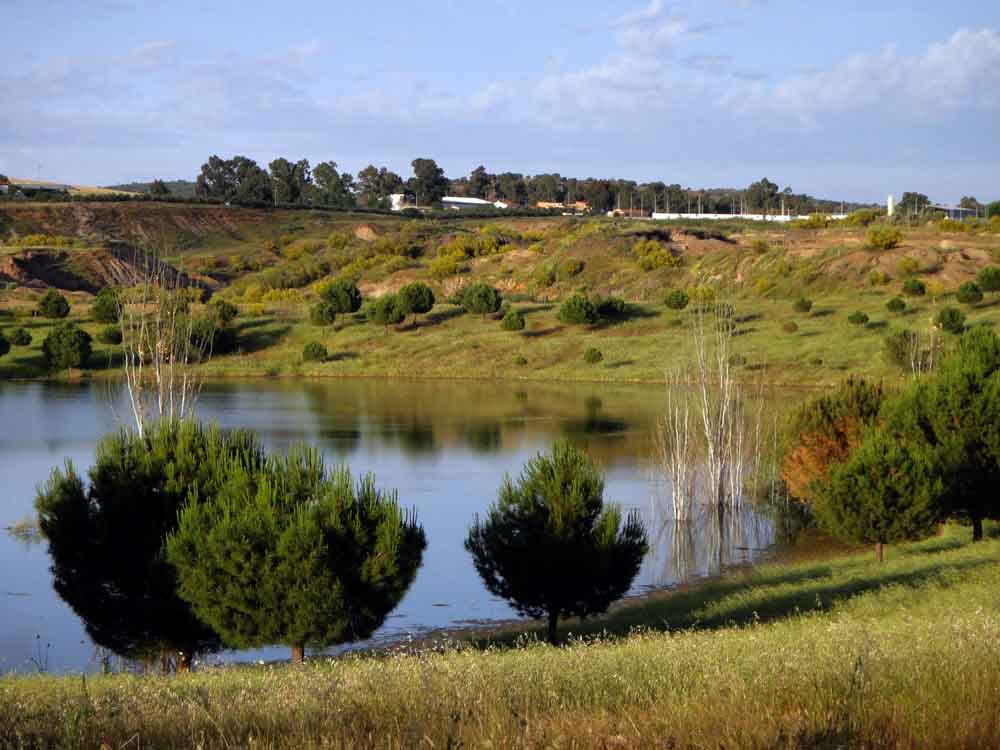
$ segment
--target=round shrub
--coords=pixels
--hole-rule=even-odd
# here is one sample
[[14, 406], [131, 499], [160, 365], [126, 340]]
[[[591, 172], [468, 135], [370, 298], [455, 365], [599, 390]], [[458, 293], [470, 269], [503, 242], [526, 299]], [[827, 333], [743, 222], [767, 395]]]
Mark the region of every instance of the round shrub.
[[792, 321], [786, 321], [782, 326], [782, 330], [787, 333], [796, 333], [799, 329], [798, 325]]
[[809, 364], [813, 366], [821, 366], [824, 364], [824, 360], [820, 357], [814, 357], [809, 359]]
[[31, 345], [33, 339], [30, 333], [22, 327], [19, 327], [12, 332], [10, 339], [11, 343], [15, 346], [23, 347]]
[[1000, 267], [990, 266], [982, 269], [977, 275], [977, 282], [980, 288], [985, 292], [991, 292], [1000, 291]]
[[112, 287], [103, 287], [95, 297], [91, 310], [91, 316], [95, 321], [103, 323], [114, 323], [118, 322], [119, 312], [119, 302], [116, 290]]
[[499, 291], [485, 283], [479, 282], [470, 286], [462, 295], [462, 306], [470, 313], [479, 314], [484, 317], [489, 314], [497, 313], [502, 303], [502, 297]]
[[903, 236], [900, 230], [895, 227], [884, 225], [870, 227], [868, 234], [868, 245], [874, 249], [881, 250], [887, 250], [895, 248], [901, 244]]
[[97, 334], [97, 340], [103, 344], [112, 345], [116, 345], [121, 344], [123, 338], [121, 328], [116, 325], [108, 325], [101, 329]]
[[528, 363], [527, 359], [521, 355], [519, 355], [514, 358], [514, 364], [518, 366], [526, 366]]
[[924, 296], [927, 290], [925, 284], [921, 280], [914, 278], [909, 278], [904, 281], [902, 289], [903, 293], [909, 296]]
[[796, 312], [803, 313], [808, 313], [812, 310], [813, 302], [805, 297], [796, 300], [793, 304], [793, 308]]
[[768, 241], [761, 238], [757, 238], [752, 241], [751, 246], [752, 250], [757, 254], [765, 254], [771, 249]]
[[584, 268], [584, 262], [575, 258], [566, 258], [559, 263], [556, 273], [558, 281], [565, 281], [581, 273]]
[[982, 291], [976, 283], [972, 282], [966, 282], [961, 284], [957, 292], [956, 298], [961, 304], [972, 305], [977, 304], [982, 301], [983, 297]]
[[944, 307], [935, 318], [935, 324], [943, 330], [957, 335], [962, 333], [965, 328], [965, 316], [958, 308], [952, 307]]
[[219, 323], [224, 326], [230, 324], [238, 315], [238, 309], [236, 305], [224, 299], [219, 299], [213, 300], [212, 305]]
[[682, 310], [686, 308], [690, 301], [689, 295], [684, 290], [676, 289], [669, 292], [665, 298], [664, 303], [669, 309], [678, 310]]
[[328, 357], [328, 351], [325, 345], [318, 341], [310, 341], [304, 347], [302, 355], [304, 360], [310, 362], [324, 362]]
[[57, 371], [70, 368], [84, 368], [92, 352], [92, 340], [90, 335], [74, 324], [66, 322], [59, 325], [48, 334], [42, 345], [43, 356], [49, 369]]
[[507, 313], [502, 320], [501, 327], [507, 331], [522, 331], [525, 327], [525, 320], [522, 314], [519, 312], [511, 310]]
[[573, 325], [592, 324], [596, 322], [598, 318], [596, 307], [588, 298], [581, 294], [574, 294], [564, 301], [560, 308], [558, 316], [560, 321]]
[[886, 302], [886, 307], [889, 312], [896, 313], [902, 313], [906, 308], [906, 303], [901, 297], [895, 297]]
[[584, 354], [584, 361], [590, 364], [595, 364], [601, 362], [603, 359], [603, 355], [601, 351], [592, 347], [586, 350]]
[[863, 312], [857, 311], [848, 316], [848, 322], [857, 326], [865, 326], [869, 321], [869, 316]]
[[52, 319], [61, 319], [67, 317], [70, 311], [70, 305], [66, 298], [56, 290], [50, 288], [40, 300], [38, 304], [38, 312], [41, 316]]

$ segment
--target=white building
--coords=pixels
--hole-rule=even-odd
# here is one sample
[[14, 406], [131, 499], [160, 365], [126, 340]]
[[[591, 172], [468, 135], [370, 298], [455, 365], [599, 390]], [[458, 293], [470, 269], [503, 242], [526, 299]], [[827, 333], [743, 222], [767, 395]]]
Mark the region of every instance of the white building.
[[478, 198], [457, 196], [446, 196], [442, 198], [442, 205], [446, 208], [456, 210], [465, 210], [475, 208], [479, 208], [490, 207], [498, 209], [506, 209], [509, 207], [507, 203], [500, 201], [490, 201]]

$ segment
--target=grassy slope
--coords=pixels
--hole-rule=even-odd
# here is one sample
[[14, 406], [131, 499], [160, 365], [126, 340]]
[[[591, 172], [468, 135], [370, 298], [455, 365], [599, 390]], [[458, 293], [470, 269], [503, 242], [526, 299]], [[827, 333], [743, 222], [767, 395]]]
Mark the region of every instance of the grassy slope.
[[[1000, 246], [997, 234], [944, 234], [933, 228], [907, 229], [902, 248], [881, 254], [863, 251], [865, 230], [793, 230], [771, 227], [728, 227], [730, 240], [699, 239], [690, 227], [675, 226], [672, 247], [685, 258], [683, 268], [642, 272], [629, 250], [638, 233], [662, 228], [639, 222], [570, 222], [560, 219], [475, 220], [460, 219], [412, 224], [424, 255], [414, 260], [384, 254], [353, 234], [361, 226], [379, 238], [396, 241], [409, 226], [393, 217], [312, 212], [256, 212], [214, 207], [106, 205], [71, 215], [56, 205], [10, 207], [12, 221], [36, 231], [82, 232], [78, 221], [109, 235], [119, 226], [143, 235], [167, 237], [176, 263], [216, 281], [222, 294], [240, 303], [240, 353], [214, 360], [206, 370], [218, 376], [303, 375], [342, 376], [498, 377], [622, 381], [659, 381], [664, 370], [685, 363], [690, 343], [687, 315], [666, 310], [659, 302], [667, 289], [706, 280], [726, 288], [740, 321], [735, 351], [746, 358], [745, 377], [774, 383], [823, 384], [839, 381], [848, 373], [889, 379], [901, 376], [881, 355], [883, 336], [891, 326], [927, 331], [938, 308], [954, 302], [950, 292], [991, 260]], [[461, 284], [480, 279], [534, 302], [514, 302], [513, 307], [525, 313], [529, 327], [522, 333], [503, 332], [495, 319], [481, 320], [442, 303], [420, 324], [386, 332], [356, 316], [325, 330], [308, 324], [308, 308], [314, 296], [311, 284], [288, 291], [291, 301], [247, 304], [249, 288], [266, 288], [276, 274], [323, 261], [336, 268], [347, 259], [369, 259], [355, 271], [365, 295], [377, 295], [416, 279], [430, 281], [440, 301]], [[593, 295], [618, 294], [635, 303], [636, 317], [624, 323], [586, 328], [563, 326], [557, 319], [555, 302], [578, 289]], [[513, 238], [500, 254], [468, 260], [461, 275], [435, 280], [428, 271], [439, 246], [462, 234], [478, 236], [483, 225], [497, 227]], [[889, 314], [884, 303], [900, 292], [903, 259], [911, 259], [938, 295], [915, 300], [903, 315]], [[39, 375], [37, 350], [15, 351], [0, 362], [0, 377]], [[566, 260], [583, 261], [583, 272], [543, 286], [536, 281], [540, 267], [557, 267]], [[994, 326], [1000, 321], [1000, 305], [990, 296], [980, 305], [966, 309], [971, 322]], [[308, 341], [321, 340], [333, 356], [323, 364], [303, 363], [301, 350]], [[0, 293], [0, 306], [27, 312], [34, 293]], [[349, 237], [348, 247], [335, 253], [324, 244], [332, 232]], [[791, 302], [802, 294], [816, 303], [810, 314], [794, 313]], [[866, 329], [850, 326], [846, 317], [859, 309], [872, 318]], [[581, 354], [591, 346], [601, 350], [605, 358], [597, 365], [584, 365]], [[887, 274], [889, 283], [872, 288], [867, 281], [872, 270]], [[766, 252], [755, 251], [754, 242], [763, 239], [769, 244]], [[782, 330], [791, 321], [799, 327], [793, 334]], [[76, 312], [86, 314], [85, 294]], [[234, 270], [246, 263], [260, 270]], [[5, 330], [17, 323], [0, 321]]]
[[653, 628], [626, 637], [581, 641], [560, 649], [539, 645], [483, 651], [468, 649], [343, 659], [293, 668], [277, 666], [213, 670], [182, 677], [10, 677], [0, 682], [0, 742], [10, 747], [118, 747], [131, 738], [154, 747], [768, 747], [988, 748], [1000, 734], [1000, 549], [996, 526], [987, 541], [972, 546], [967, 529], [949, 527], [940, 538], [892, 549], [888, 562], [879, 567], [868, 552], [826, 561], [761, 567], [643, 605], [624, 609], [605, 623], [613, 631], [642, 624]]

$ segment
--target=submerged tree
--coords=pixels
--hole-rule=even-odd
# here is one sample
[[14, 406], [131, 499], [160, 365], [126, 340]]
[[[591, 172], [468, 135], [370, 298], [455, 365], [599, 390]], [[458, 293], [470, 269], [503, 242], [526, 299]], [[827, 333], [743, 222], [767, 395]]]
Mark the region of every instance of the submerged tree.
[[141, 435], [124, 430], [102, 439], [86, 483], [70, 464], [54, 473], [35, 498], [42, 532], [48, 541], [55, 590], [82, 619], [93, 642], [125, 657], [147, 660], [173, 653], [179, 670], [187, 669], [193, 654], [219, 649], [221, 642], [215, 631], [197, 618], [188, 603], [178, 597], [176, 573], [165, 557], [164, 540], [177, 524], [177, 514], [195, 487], [201, 500], [213, 496], [235, 466], [250, 471], [264, 459], [251, 434], [240, 432], [227, 434], [192, 423], [163, 420]]
[[509, 601], [518, 612], [533, 618], [547, 617], [549, 642], [557, 643], [557, 623], [560, 616], [584, 616], [601, 613], [628, 591], [647, 550], [646, 532], [637, 513], [632, 512], [623, 521], [621, 509], [616, 505], [604, 506], [604, 478], [589, 458], [566, 441], [559, 441], [549, 455], [539, 455], [529, 461], [516, 483], [506, 477], [485, 519], [476, 518], [465, 544], [488, 591]]
[[322, 647], [369, 638], [406, 593], [421, 563], [426, 538], [413, 513], [401, 510], [395, 492], [378, 491], [370, 474], [355, 485], [346, 467], [327, 473], [318, 452], [298, 447], [285, 456], [271, 457], [262, 471], [248, 470], [245, 464], [236, 463], [227, 471], [228, 481], [218, 496], [202, 500], [199, 491], [181, 513], [176, 532], [167, 540], [167, 555], [178, 571], [180, 595], [232, 645], [250, 648], [279, 643], [291, 645], [293, 662], [301, 662], [306, 646]]

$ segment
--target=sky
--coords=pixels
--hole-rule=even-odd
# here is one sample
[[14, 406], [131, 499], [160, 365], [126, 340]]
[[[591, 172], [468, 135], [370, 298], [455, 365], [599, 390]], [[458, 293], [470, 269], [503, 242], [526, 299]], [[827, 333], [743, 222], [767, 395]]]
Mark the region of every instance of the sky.
[[654, 180], [692, 187], [740, 187], [765, 176], [785, 188], [833, 199], [876, 201], [913, 189], [940, 201], [1000, 199], [1000, 2], [996, 0], [893, 0], [823, 3], [782, 0], [463, 2], [452, 0], [361, 3], [252, 1], [0, 0], [0, 174], [91, 185], [162, 179], [193, 179], [209, 155], [246, 155], [265, 165], [278, 156], [333, 162], [353, 174], [371, 162], [408, 176], [413, 157], [434, 157], [450, 177], [465, 175], [481, 163], [489, 170]]

